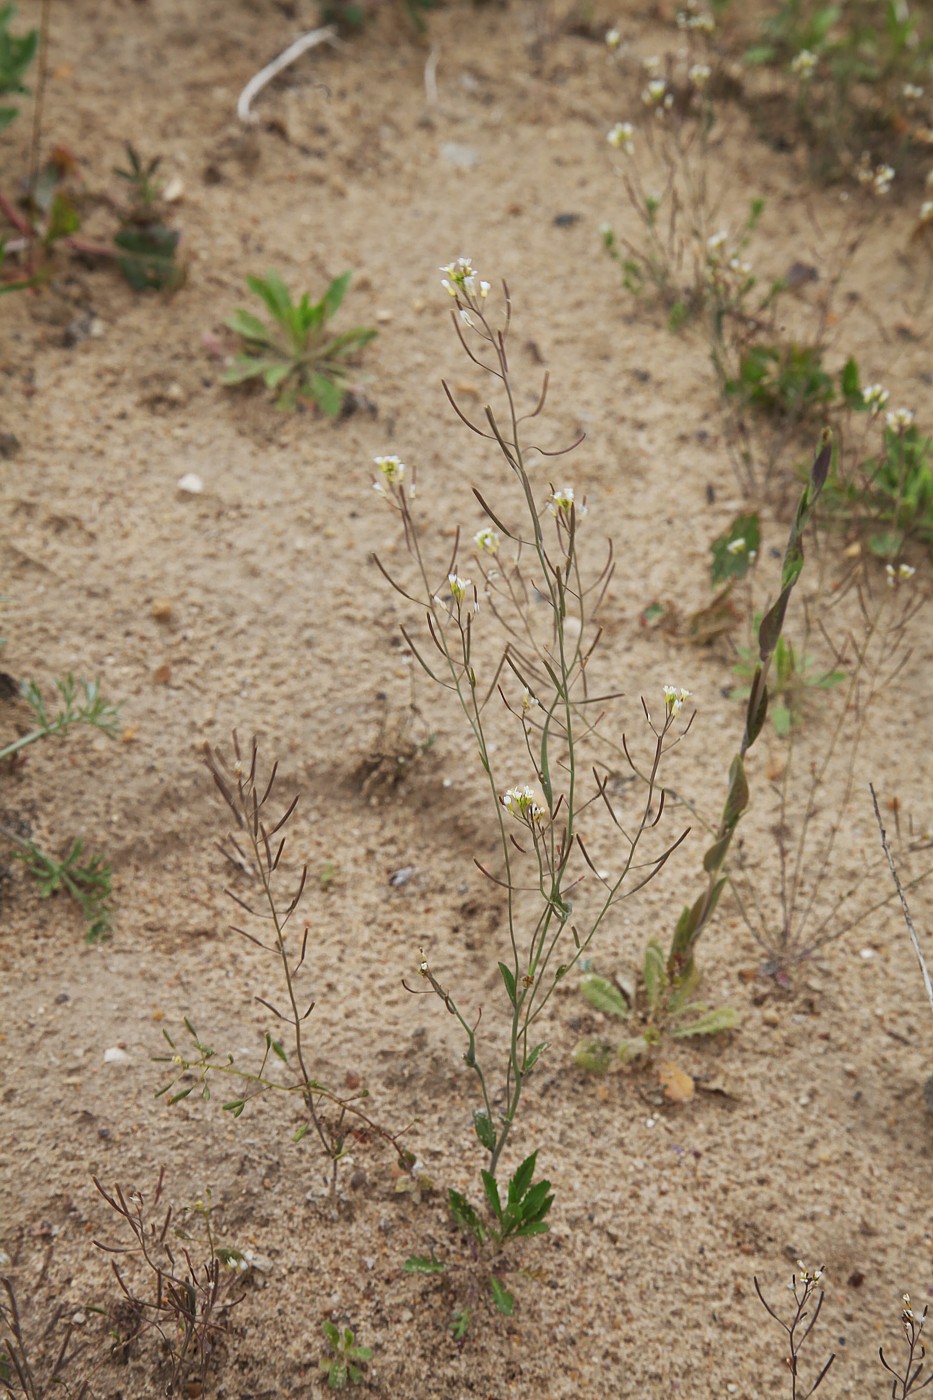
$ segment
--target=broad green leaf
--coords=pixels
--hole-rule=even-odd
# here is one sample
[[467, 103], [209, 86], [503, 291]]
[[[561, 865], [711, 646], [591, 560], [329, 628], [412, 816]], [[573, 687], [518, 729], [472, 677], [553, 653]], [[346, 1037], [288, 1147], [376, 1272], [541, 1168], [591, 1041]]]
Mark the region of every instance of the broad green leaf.
[[268, 388], [276, 388], [286, 380], [292, 374], [294, 366], [287, 362], [280, 362], [269, 365], [263, 372], [263, 379]]
[[270, 346], [274, 344], [268, 328], [260, 319], [251, 313], [242, 309], [237, 309], [223, 322], [227, 327], [248, 340], [258, 344]]
[[481, 1143], [487, 1151], [494, 1152], [496, 1144], [496, 1133], [493, 1123], [485, 1112], [477, 1110], [473, 1115], [474, 1130]]
[[403, 1270], [409, 1273], [435, 1274], [445, 1272], [447, 1267], [445, 1263], [432, 1256], [410, 1256], [404, 1261]]
[[521, 1163], [512, 1176], [509, 1182], [508, 1193], [508, 1200], [510, 1205], [522, 1199], [531, 1186], [534, 1174], [537, 1152], [535, 1151]]
[[612, 1049], [606, 1042], [595, 1040], [581, 1041], [574, 1049], [572, 1055], [573, 1062], [579, 1067], [589, 1073], [602, 1075], [607, 1072], [612, 1060]]
[[679, 1039], [705, 1035], [712, 1035], [735, 1029], [739, 1023], [738, 1013], [731, 1007], [722, 1007], [710, 1011], [686, 1026], [679, 1027], [671, 1031], [672, 1038]]
[[332, 281], [324, 295], [323, 304], [325, 319], [330, 320], [340, 308], [352, 275], [349, 270]]
[[580, 989], [584, 997], [594, 1008], [603, 1013], [626, 1019], [630, 1013], [630, 1007], [619, 989], [607, 979], [595, 973], [585, 973], [580, 980]]
[[222, 384], [235, 385], [252, 378], [263, 377], [266, 371], [281, 362], [277, 359], [264, 358], [242, 355], [236, 357], [230, 366], [225, 369], [221, 377]]
[[498, 965], [509, 999], [513, 1006], [516, 1004], [516, 985], [515, 978], [513, 974], [506, 964], [500, 961]]
[[311, 397], [328, 417], [336, 417], [340, 412], [345, 396], [345, 391], [334, 383], [331, 379], [314, 371], [309, 378], [308, 385]]
[[481, 1175], [487, 1202], [492, 1213], [496, 1219], [501, 1221], [503, 1213], [496, 1181], [493, 1175], [488, 1170], [482, 1170]]
[[267, 273], [265, 279], [250, 275], [246, 277], [247, 286], [262, 299], [271, 313], [279, 323], [287, 326], [289, 322], [289, 314], [293, 309], [291, 295], [278, 273], [273, 270]]

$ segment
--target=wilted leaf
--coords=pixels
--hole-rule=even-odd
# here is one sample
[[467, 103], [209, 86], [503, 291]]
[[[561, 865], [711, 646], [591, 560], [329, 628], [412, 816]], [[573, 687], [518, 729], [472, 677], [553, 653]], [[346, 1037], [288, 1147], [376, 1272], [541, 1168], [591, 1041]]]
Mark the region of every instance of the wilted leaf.
[[695, 1085], [693, 1077], [687, 1072], [672, 1062], [664, 1061], [658, 1067], [658, 1077], [665, 1098], [673, 1103], [685, 1103], [694, 1097]]

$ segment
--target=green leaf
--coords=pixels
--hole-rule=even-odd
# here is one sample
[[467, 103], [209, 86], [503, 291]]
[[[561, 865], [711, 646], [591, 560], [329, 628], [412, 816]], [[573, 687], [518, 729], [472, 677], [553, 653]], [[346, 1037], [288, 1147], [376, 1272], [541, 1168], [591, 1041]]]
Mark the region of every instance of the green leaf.
[[478, 1139], [487, 1151], [494, 1152], [496, 1144], [496, 1134], [494, 1126], [490, 1118], [485, 1112], [478, 1110], [473, 1113], [474, 1130]]
[[490, 1287], [494, 1303], [498, 1311], [502, 1314], [509, 1316], [513, 1315], [515, 1304], [515, 1298], [494, 1274], [490, 1278]]
[[580, 980], [580, 989], [585, 999], [596, 1009], [603, 1013], [625, 1019], [630, 1015], [630, 1006], [618, 988], [606, 978], [592, 972], [583, 974]]
[[482, 1244], [486, 1237], [486, 1230], [475, 1210], [463, 1194], [451, 1188], [448, 1192], [448, 1205], [455, 1222], [463, 1229], [474, 1236], [478, 1243]]
[[712, 1035], [735, 1029], [739, 1023], [738, 1013], [731, 1007], [721, 1007], [706, 1013], [690, 1024], [673, 1029], [670, 1033], [674, 1039], [681, 1039], [696, 1036]]
[[447, 1267], [445, 1263], [431, 1256], [410, 1256], [404, 1261], [403, 1270], [408, 1273], [431, 1274], [437, 1274], [445, 1272]]
[[267, 387], [276, 388], [286, 380], [294, 371], [294, 366], [288, 362], [278, 362], [267, 365], [263, 372], [263, 378]]
[[222, 1106], [224, 1111], [231, 1112], [234, 1118], [240, 1117], [245, 1107], [246, 1103], [244, 1099], [240, 1098], [226, 1102]]
[[488, 1171], [484, 1169], [481, 1173], [486, 1199], [492, 1213], [497, 1220], [501, 1221], [503, 1213], [496, 1181], [493, 1175]]
[[340, 308], [352, 275], [349, 270], [333, 280], [326, 291], [323, 299], [324, 319], [328, 320], [332, 318]]
[[[653, 1016], [657, 1013], [667, 989], [666, 959], [660, 941], [651, 938], [646, 948], [644, 962], [643, 977], [649, 1014]], [[689, 918], [689, 910], [685, 910], [682, 920], [686, 914]]]
[[60, 238], [74, 234], [80, 228], [80, 217], [72, 200], [64, 191], [58, 190], [53, 196], [48, 216], [44, 237], [44, 241], [47, 245]]
[[776, 703], [772, 706], [771, 713], [772, 721], [775, 731], [779, 736], [784, 737], [790, 733], [793, 723], [792, 711], [785, 704]]
[[291, 296], [281, 277], [275, 270], [267, 272], [265, 279], [248, 275], [245, 280], [250, 289], [260, 297], [276, 320], [285, 327], [289, 326], [293, 305]]
[[554, 1197], [551, 1193], [551, 1184], [549, 1180], [543, 1179], [533, 1186], [526, 1192], [521, 1202], [521, 1214], [523, 1225], [539, 1224], [549, 1212], [553, 1203]]
[[549, 1042], [541, 1042], [534, 1046], [527, 1056], [522, 1067], [522, 1073], [527, 1074], [535, 1064], [539, 1058], [549, 1047]]
[[500, 961], [498, 965], [509, 999], [514, 1007], [516, 1004], [516, 982], [513, 974], [506, 964]]
[[323, 1332], [332, 1349], [336, 1351], [339, 1347], [340, 1343], [340, 1333], [338, 1327], [330, 1321], [325, 1321], [322, 1325]]
[[535, 1151], [521, 1163], [509, 1181], [508, 1194], [508, 1202], [510, 1206], [522, 1199], [531, 1186], [535, 1169], [537, 1152]]
[[247, 340], [265, 346], [272, 346], [274, 342], [266, 325], [256, 316], [242, 309], [237, 309], [224, 322], [225, 326], [243, 337]]
[[154, 290], [170, 290], [179, 286], [184, 279], [184, 270], [176, 263], [176, 252], [180, 236], [178, 232], [159, 224], [151, 224], [135, 228], [124, 228], [115, 236], [114, 241], [124, 254], [117, 257], [117, 267], [130, 285], [137, 291]]
[[589, 1073], [602, 1075], [607, 1072], [612, 1060], [612, 1050], [608, 1043], [598, 1040], [586, 1040], [577, 1044], [572, 1053], [573, 1062], [579, 1067]]
[[279, 359], [252, 357], [248, 355], [236, 356], [232, 364], [225, 369], [221, 377], [221, 382], [227, 385], [235, 385], [250, 379], [264, 376], [267, 369], [279, 363]]
[[332, 379], [316, 371], [309, 376], [308, 383], [308, 390], [311, 397], [327, 416], [335, 417], [340, 413], [346, 393], [344, 388], [334, 383]]
[[466, 1335], [469, 1329], [471, 1320], [471, 1314], [469, 1308], [465, 1308], [454, 1314], [449, 1325], [449, 1330], [455, 1340], [462, 1340]]

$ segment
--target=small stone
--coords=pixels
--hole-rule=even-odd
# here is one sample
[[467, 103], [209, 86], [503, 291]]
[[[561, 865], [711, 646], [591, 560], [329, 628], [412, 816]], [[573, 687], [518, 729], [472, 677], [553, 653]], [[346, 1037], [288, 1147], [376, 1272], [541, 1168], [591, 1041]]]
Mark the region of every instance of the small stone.
[[166, 622], [170, 620], [173, 614], [174, 608], [174, 603], [172, 598], [168, 597], [158, 597], [153, 601], [151, 609], [151, 614], [154, 619], [160, 622]]
[[179, 490], [188, 494], [201, 494], [204, 489], [204, 483], [202, 478], [196, 473], [187, 473], [179, 479], [177, 485]]
[[103, 1060], [105, 1064], [120, 1064], [125, 1065], [131, 1063], [131, 1058], [125, 1050], [117, 1046], [106, 1049], [103, 1056]]
[[473, 168], [479, 163], [479, 154], [475, 149], [462, 143], [454, 142], [444, 142], [440, 149], [441, 158], [447, 163], [458, 168]]

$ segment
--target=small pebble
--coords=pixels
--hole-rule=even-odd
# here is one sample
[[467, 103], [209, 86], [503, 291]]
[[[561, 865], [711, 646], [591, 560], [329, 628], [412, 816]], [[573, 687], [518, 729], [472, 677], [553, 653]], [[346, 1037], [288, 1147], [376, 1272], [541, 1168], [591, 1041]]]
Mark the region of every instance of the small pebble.
[[130, 1055], [123, 1049], [117, 1046], [108, 1048], [104, 1053], [103, 1060], [105, 1064], [130, 1064]]
[[177, 484], [180, 491], [189, 494], [199, 494], [203, 492], [204, 488], [204, 483], [201, 477], [195, 473], [187, 473], [180, 478]]

